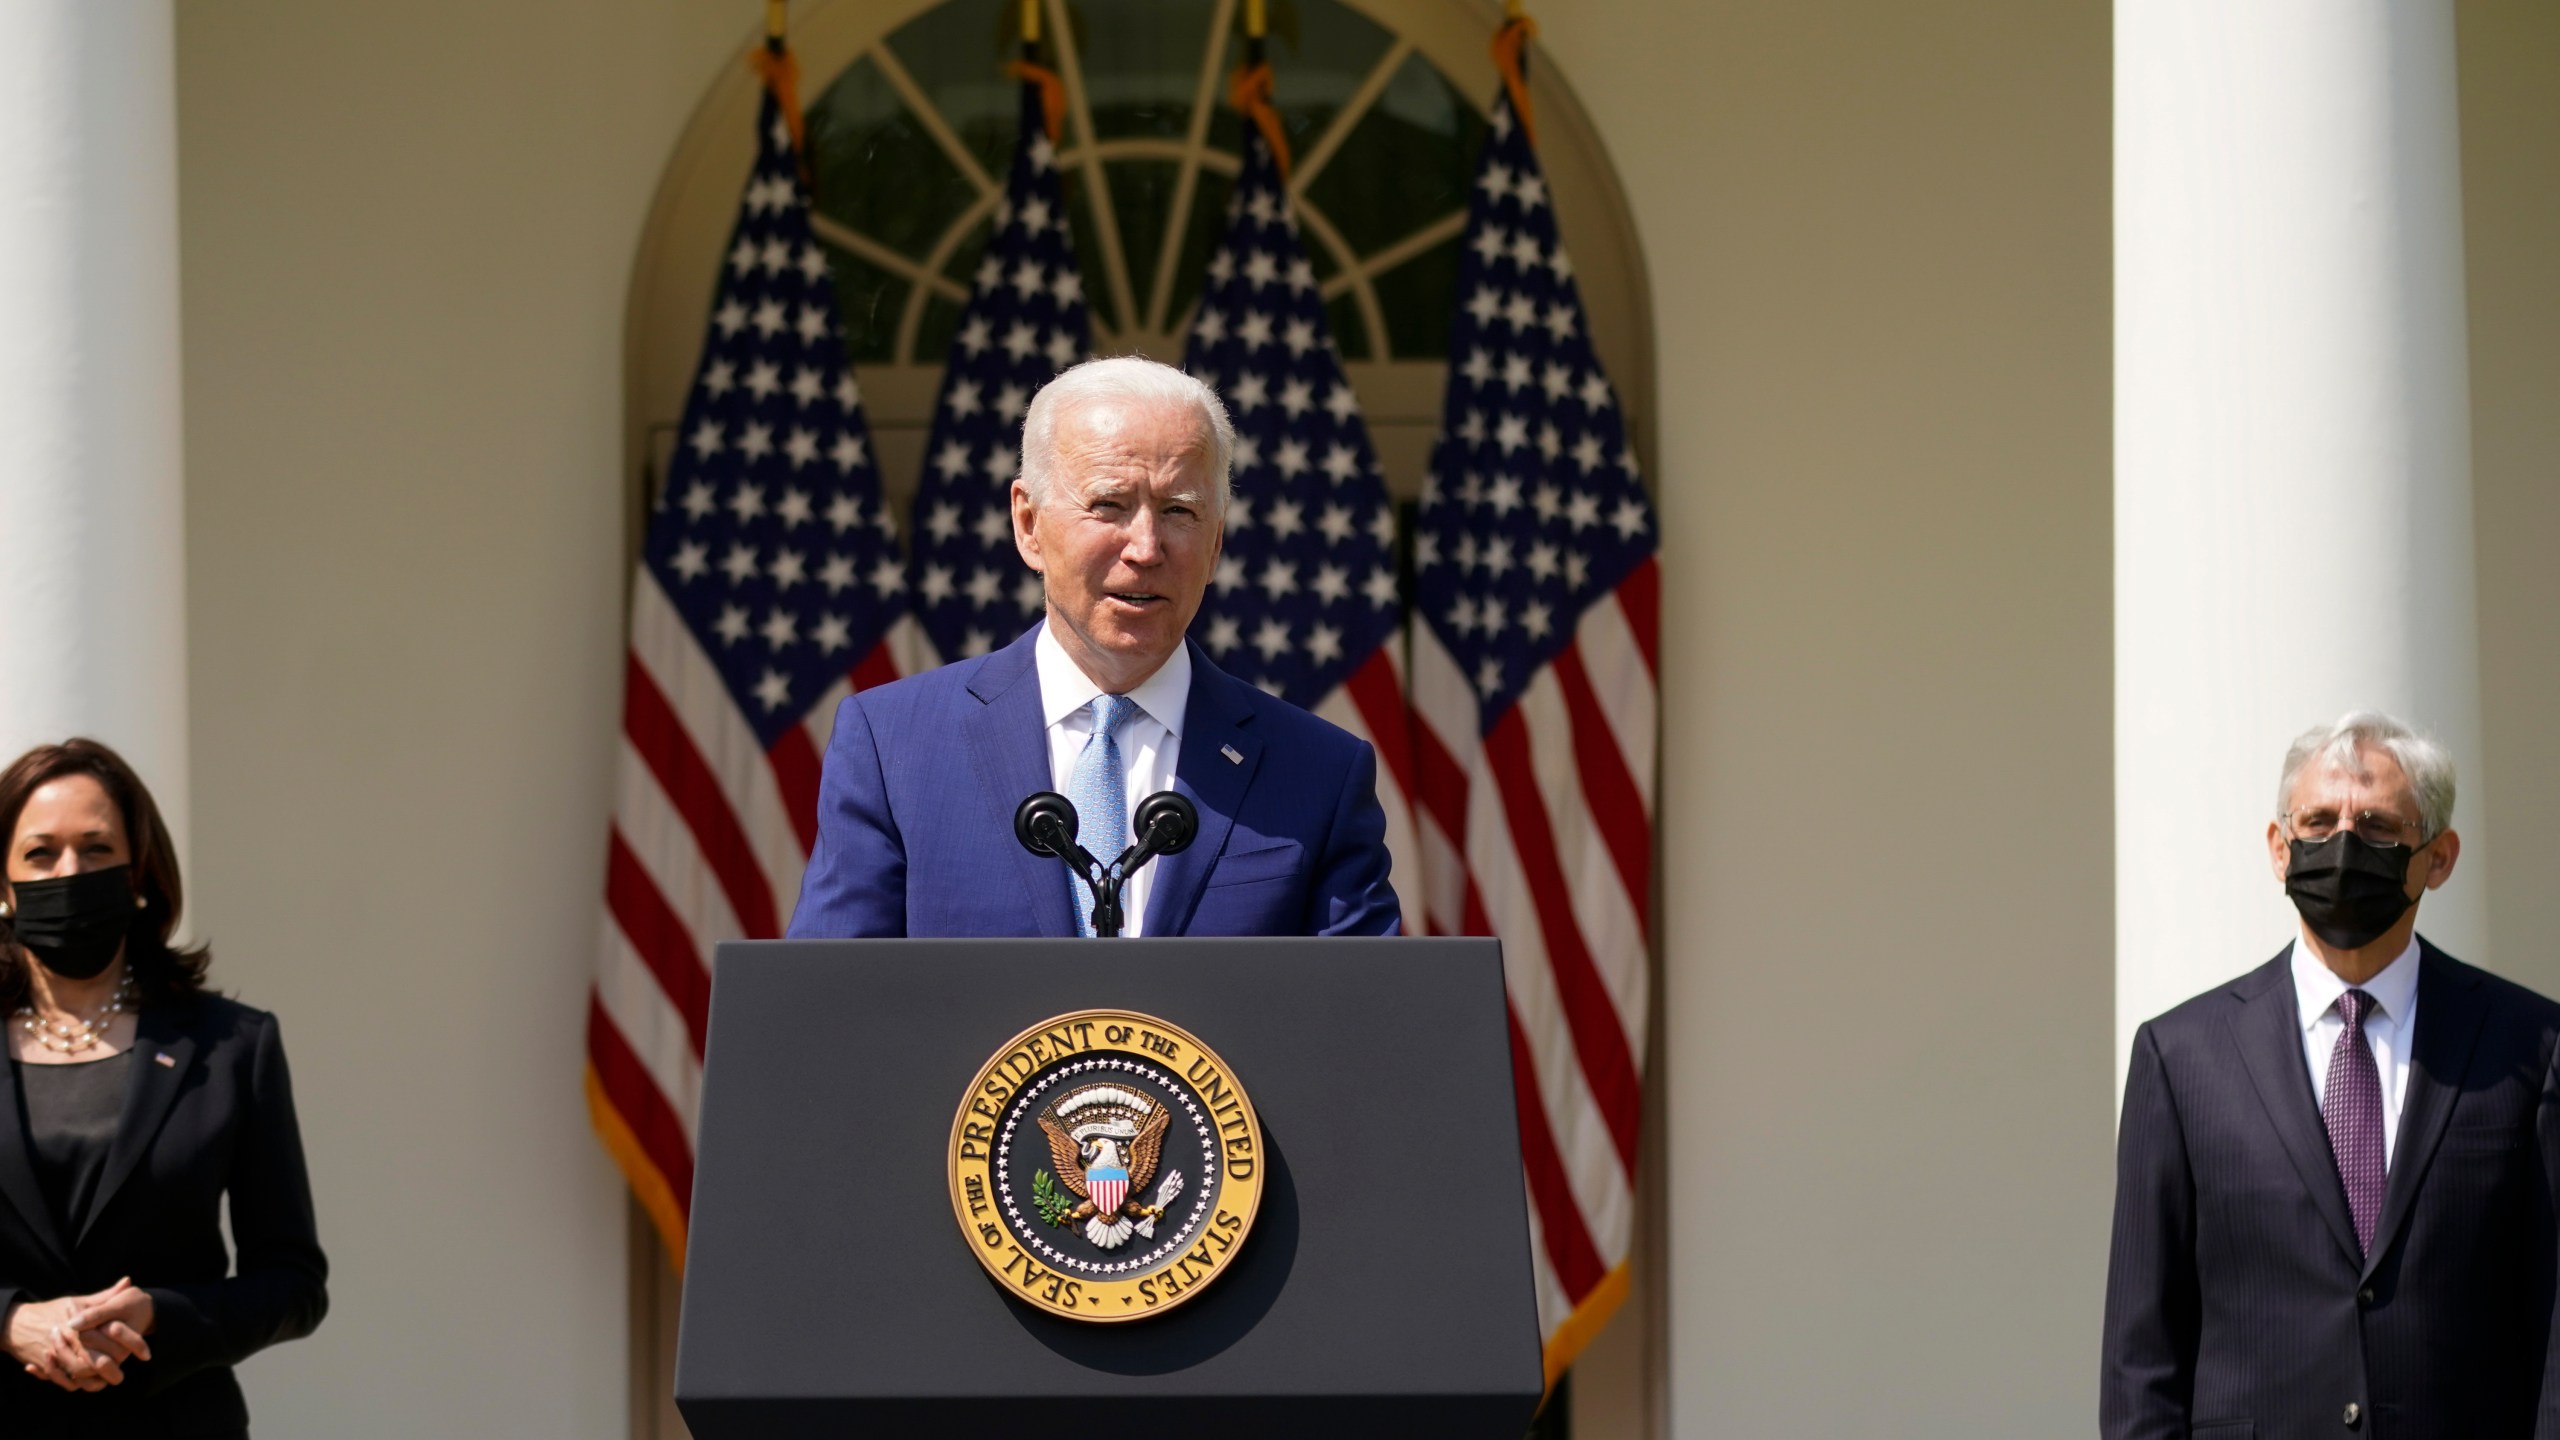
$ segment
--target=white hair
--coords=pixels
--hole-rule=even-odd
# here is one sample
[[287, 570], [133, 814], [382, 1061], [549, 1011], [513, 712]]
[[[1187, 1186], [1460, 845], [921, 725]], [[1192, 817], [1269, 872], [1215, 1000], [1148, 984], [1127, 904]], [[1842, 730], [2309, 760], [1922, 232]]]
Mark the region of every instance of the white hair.
[[1182, 370], [1138, 355], [1087, 360], [1057, 375], [1032, 398], [1024, 422], [1019, 483], [1036, 506], [1045, 503], [1057, 458], [1056, 431], [1061, 416], [1087, 405], [1103, 403], [1198, 410], [1208, 437], [1216, 487], [1217, 514], [1223, 518], [1230, 494], [1230, 473], [1235, 431], [1225, 407], [1211, 387]]
[[2431, 840], [2449, 826], [2455, 804], [2456, 774], [2453, 759], [2443, 746], [2393, 716], [2377, 711], [2352, 711], [2331, 725], [2311, 728], [2295, 739], [2286, 754], [2278, 792], [2279, 817], [2290, 807], [2293, 786], [2300, 772], [2316, 759], [2361, 774], [2363, 767], [2357, 752], [2369, 747], [2391, 755], [2409, 780], [2417, 798], [2422, 841]]

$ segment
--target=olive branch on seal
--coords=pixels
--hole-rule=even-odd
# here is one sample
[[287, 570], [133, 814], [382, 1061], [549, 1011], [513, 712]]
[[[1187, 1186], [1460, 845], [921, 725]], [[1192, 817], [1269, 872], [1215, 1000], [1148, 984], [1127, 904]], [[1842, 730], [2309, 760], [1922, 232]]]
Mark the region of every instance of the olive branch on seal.
[[1053, 1226], [1065, 1225], [1068, 1212], [1074, 1208], [1074, 1200], [1064, 1188], [1053, 1181], [1047, 1170], [1035, 1170], [1032, 1188], [1033, 1203], [1043, 1221]]

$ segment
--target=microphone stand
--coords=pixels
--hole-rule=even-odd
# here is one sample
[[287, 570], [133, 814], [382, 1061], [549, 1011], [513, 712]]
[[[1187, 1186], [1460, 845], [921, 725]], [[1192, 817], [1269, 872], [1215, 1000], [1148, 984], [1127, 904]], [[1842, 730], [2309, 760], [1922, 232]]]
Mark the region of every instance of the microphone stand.
[[1172, 791], [1157, 792], [1141, 801], [1135, 816], [1138, 839], [1107, 866], [1077, 843], [1078, 818], [1071, 802], [1055, 792], [1041, 791], [1026, 798], [1017, 809], [1014, 825], [1018, 840], [1034, 854], [1058, 856], [1085, 885], [1092, 898], [1092, 921], [1097, 937], [1118, 937], [1123, 924], [1122, 891], [1129, 877], [1151, 857], [1182, 851], [1197, 834], [1197, 810], [1187, 799]]

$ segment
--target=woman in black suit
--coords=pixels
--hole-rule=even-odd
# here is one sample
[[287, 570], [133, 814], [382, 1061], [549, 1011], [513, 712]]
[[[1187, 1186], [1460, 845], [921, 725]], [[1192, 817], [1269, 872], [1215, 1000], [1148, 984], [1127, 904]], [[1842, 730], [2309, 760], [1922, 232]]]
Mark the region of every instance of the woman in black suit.
[[[275, 1018], [204, 989], [208, 952], [171, 948], [183, 896], [171, 839], [145, 787], [113, 750], [77, 739], [33, 750], [0, 773], [0, 834], [9, 837], [0, 902], [0, 1022], [6, 1025], [9, 1064], [0, 1068], [0, 1333], [16, 1365], [0, 1368], [0, 1436], [89, 1440], [247, 1436], [247, 1412], [231, 1366], [262, 1347], [308, 1334], [326, 1313], [326, 1261], [317, 1241], [305, 1165]], [[218, 1214], [227, 1193], [238, 1262], [227, 1252]]]

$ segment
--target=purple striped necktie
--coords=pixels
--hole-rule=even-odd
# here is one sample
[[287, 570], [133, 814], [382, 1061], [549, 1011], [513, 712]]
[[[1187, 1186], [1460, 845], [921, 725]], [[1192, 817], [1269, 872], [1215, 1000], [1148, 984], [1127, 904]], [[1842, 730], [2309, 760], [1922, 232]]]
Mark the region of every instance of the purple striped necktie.
[[2358, 1240], [2360, 1253], [2369, 1253], [2386, 1185], [2383, 1137], [2383, 1105], [2378, 1067], [2362, 1027], [2374, 1008], [2372, 996], [2360, 989], [2349, 989], [2335, 1003], [2345, 1022], [2330, 1058], [2321, 1111]]

